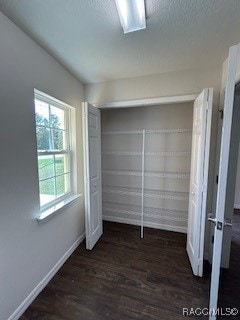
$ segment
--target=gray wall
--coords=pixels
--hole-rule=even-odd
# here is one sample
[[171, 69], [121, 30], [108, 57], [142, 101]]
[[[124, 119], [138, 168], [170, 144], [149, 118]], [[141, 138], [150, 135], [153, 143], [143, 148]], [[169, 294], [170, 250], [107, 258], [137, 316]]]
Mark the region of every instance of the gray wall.
[[85, 97], [88, 102], [96, 104], [101, 104], [109, 102], [159, 97], [171, 96], [200, 93], [204, 88], [213, 87], [215, 95], [214, 94], [215, 103], [218, 103], [218, 96], [220, 88], [222, 76], [222, 65], [218, 65], [211, 68], [192, 69], [169, 73], [165, 73], [142, 77], [122, 79], [106, 82], [89, 84], [85, 85]]
[[77, 112], [78, 139], [77, 143], [78, 155], [78, 193], [83, 191], [82, 168], [81, 115], [79, 111], [83, 97], [83, 88], [81, 83], [77, 80], [47, 53], [13, 24], [10, 20], [0, 13], [0, 95], [1, 99], [0, 112], [0, 217], [0, 319], [5, 320], [9, 317], [39, 283], [80, 236], [84, 232], [83, 197], [46, 223], [38, 224], [36, 218], [39, 213], [38, 180], [33, 91], [36, 88], [75, 107]]

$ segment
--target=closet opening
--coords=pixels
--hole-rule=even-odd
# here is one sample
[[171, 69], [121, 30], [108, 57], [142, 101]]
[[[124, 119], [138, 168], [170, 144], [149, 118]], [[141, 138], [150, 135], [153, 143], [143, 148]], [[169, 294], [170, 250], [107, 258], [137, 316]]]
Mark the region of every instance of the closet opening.
[[86, 248], [92, 250], [103, 233], [102, 220], [139, 226], [139, 237], [144, 238], [144, 227], [187, 234], [186, 249], [194, 275], [203, 276], [203, 254], [204, 248], [209, 162], [213, 89], [204, 89], [200, 95], [185, 96], [139, 100], [127, 102], [114, 103], [97, 108], [84, 102], [83, 109], [85, 197]]
[[183, 233], [187, 233], [191, 160], [193, 113], [193, 102], [159, 105], [101, 110], [101, 142], [102, 164], [102, 202], [103, 220], [140, 226], [139, 237], [144, 238], [144, 227], [153, 228]]

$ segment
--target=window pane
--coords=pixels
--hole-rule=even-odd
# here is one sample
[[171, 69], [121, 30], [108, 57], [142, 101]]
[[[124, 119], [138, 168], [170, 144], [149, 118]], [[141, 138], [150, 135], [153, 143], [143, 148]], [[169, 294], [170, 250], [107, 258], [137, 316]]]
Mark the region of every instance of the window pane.
[[41, 206], [46, 204], [54, 200], [55, 198], [55, 179], [53, 178], [49, 179], [43, 181], [40, 181], [39, 185], [40, 187], [40, 200]]
[[53, 149], [56, 150], [66, 150], [66, 132], [61, 130], [57, 130], [51, 129], [53, 144]]
[[38, 156], [38, 167], [39, 179], [41, 180], [49, 177], [53, 177], [55, 175], [54, 166], [54, 156], [50, 155], [48, 157], [48, 155], [46, 156]]
[[[50, 97], [43, 95], [43, 101], [41, 101], [40, 94], [37, 94], [35, 100], [36, 133], [37, 138], [38, 160], [39, 181], [40, 191], [40, 199], [41, 207], [50, 204], [58, 198], [70, 192], [70, 172], [71, 170], [69, 133], [68, 116], [70, 111], [59, 103], [59, 107]], [[69, 151], [67, 154], [60, 154], [64, 150]]]
[[55, 158], [55, 165], [56, 175], [64, 174], [65, 173], [69, 171], [69, 167], [67, 159], [69, 157], [66, 155], [56, 155]]
[[65, 194], [65, 193], [69, 192], [69, 174], [66, 174], [56, 177], [56, 193], [58, 197]]
[[57, 128], [60, 129], [64, 129], [66, 128], [65, 123], [65, 111], [57, 107], [51, 106], [50, 105], [51, 111], [51, 127]]
[[36, 125], [47, 126], [49, 127], [49, 109], [48, 104], [39, 100], [35, 99], [35, 109]]
[[42, 127], [36, 127], [37, 143], [37, 147], [38, 151], [50, 150], [51, 149], [50, 130], [48, 128]]

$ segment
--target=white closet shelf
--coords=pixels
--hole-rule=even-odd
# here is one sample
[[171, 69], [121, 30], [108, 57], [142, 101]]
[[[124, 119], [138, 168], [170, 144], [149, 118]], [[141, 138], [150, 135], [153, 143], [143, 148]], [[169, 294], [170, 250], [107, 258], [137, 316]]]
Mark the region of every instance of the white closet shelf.
[[[189, 179], [190, 175], [189, 172], [163, 172], [157, 171], [159, 172], [145, 172], [145, 177], [153, 177], [164, 178], [183, 179]], [[142, 175], [142, 171], [138, 170], [131, 171], [123, 170], [102, 170], [102, 173], [106, 175], [115, 175], [130, 176], [134, 176], [141, 177]]]
[[[183, 200], [188, 201], [190, 195], [186, 192], [169, 191], [155, 190], [145, 189], [144, 193], [144, 197], [149, 198], [167, 199], [172, 200]], [[126, 195], [133, 196], [142, 197], [142, 193], [140, 188], [129, 188], [119, 187], [103, 186], [102, 191], [106, 194], [113, 194]]]
[[189, 179], [190, 177], [190, 176], [189, 172], [146, 172], [145, 176], [150, 177], [168, 178], [179, 179]]
[[[188, 151], [188, 144], [192, 130], [188, 128], [164, 128], [157, 130], [151, 129], [120, 131], [103, 131], [102, 136], [104, 142], [110, 142], [110, 145], [105, 145], [102, 151], [103, 159], [103, 168], [102, 173], [105, 180], [109, 180], [112, 182], [105, 182], [102, 189], [103, 193], [103, 215], [114, 220], [127, 221], [130, 219], [138, 221], [141, 227], [141, 239], [144, 235], [144, 227], [145, 223], [161, 227], [165, 225], [170, 230], [185, 231], [188, 217], [188, 212], [183, 210], [187, 210], [187, 205], [189, 198], [189, 193], [169, 189], [164, 183], [171, 184], [175, 184], [171, 188], [185, 191], [186, 185], [190, 179], [190, 175], [189, 171], [182, 173], [180, 164], [183, 161], [189, 161], [191, 155], [190, 146]], [[146, 184], [149, 188], [153, 188], [151, 182], [156, 183], [158, 180], [164, 190], [146, 189]], [[131, 181], [131, 187], [122, 187], [118, 186], [118, 180], [127, 182]], [[169, 161], [168, 171], [160, 170], [160, 168], [155, 165], [164, 164]], [[125, 164], [125, 169], [117, 168], [118, 162], [128, 160]], [[145, 164], [146, 160], [155, 166], [147, 167], [150, 171], [147, 172]], [[187, 141], [179, 148], [182, 138]], [[180, 205], [182, 210], [168, 209], [164, 208], [179, 208]], [[181, 136], [180, 142], [174, 138]], [[170, 137], [171, 144], [167, 143]], [[154, 167], [158, 170], [152, 171]], [[108, 165], [111, 161], [111, 167]], [[137, 205], [130, 204], [137, 203]]]
[[177, 129], [169, 129], [153, 130], [146, 130], [146, 134], [167, 134], [184, 133], [192, 133], [192, 130], [190, 129], [183, 129], [179, 128]]
[[[163, 220], [166, 220], [186, 222], [187, 220], [187, 211], [180, 211], [161, 208], [156, 208], [144, 207], [144, 217], [150, 217]], [[139, 206], [129, 205], [112, 203], [110, 202], [104, 202], [103, 205], [103, 212], [106, 213], [126, 214], [128, 215], [137, 216], [141, 217], [142, 214], [141, 209], [143, 207]]]
[[[186, 129], [179, 128], [175, 129], [170, 129], [152, 130], [145, 130], [145, 133], [148, 134], [166, 134], [183, 133], [190, 133], [193, 131], [190, 129]], [[143, 130], [136, 130], [134, 131], [104, 131], [103, 130], [102, 135], [126, 135], [143, 134]]]
[[[152, 130], [145, 130], [145, 133], [148, 134], [157, 134], [174, 133], [190, 133], [193, 131], [190, 129], [183, 129], [179, 128], [181, 129], [170, 129]], [[117, 135], [134, 134], [143, 134], [143, 130], [135, 130], [131, 131], [104, 131], [103, 130], [102, 135]]]
[[[147, 152], [146, 151], [145, 156], [183, 156], [190, 156], [191, 154], [191, 152], [185, 151], [164, 151], [162, 152]], [[105, 151], [107, 152], [102, 152], [103, 155], [123, 156], [142, 156], [142, 154], [141, 152], [137, 152], [119, 151]]]
[[144, 132], [141, 130], [137, 130], [135, 131], [104, 131], [100, 134], [105, 135], [132, 135], [137, 134], [141, 134]]
[[[141, 212], [141, 205], [137, 205], [125, 204], [113, 202], [103, 201], [103, 207], [106, 207], [114, 209], [121, 209], [133, 211]], [[188, 215], [188, 211], [172, 209], [161, 208], [151, 207], [145, 206], [144, 208], [146, 213], [151, 212], [160, 213], [160, 212], [164, 214], [176, 215], [177, 214], [183, 216], [183, 217]]]
[[142, 171], [136, 170], [132, 171], [120, 170], [102, 170], [102, 173], [106, 175], [115, 175], [132, 176], [137, 176], [141, 177], [142, 175]]
[[124, 156], [142, 156], [142, 153], [140, 152], [135, 152], [119, 151], [109, 151], [105, 152], [102, 152], [103, 155], [109, 155]]
[[145, 155], [148, 156], [175, 156], [173, 157], [178, 156], [190, 156], [191, 154], [191, 152], [185, 151], [164, 151], [162, 152], [146, 152]]

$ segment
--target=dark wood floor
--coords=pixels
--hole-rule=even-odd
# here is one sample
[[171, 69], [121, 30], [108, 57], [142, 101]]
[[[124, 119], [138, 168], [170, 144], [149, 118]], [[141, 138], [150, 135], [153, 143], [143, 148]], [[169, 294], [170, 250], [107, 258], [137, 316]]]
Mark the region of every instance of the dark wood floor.
[[182, 308], [193, 307], [208, 307], [208, 298], [209, 282], [207, 277], [201, 278], [193, 277], [185, 249], [186, 241], [186, 236], [179, 233], [149, 229], [145, 228], [145, 239], [139, 239], [139, 227], [107, 222], [104, 226], [104, 234], [92, 251], [86, 251], [84, 242], [80, 245], [42, 292], [31, 305], [21, 318], [23, 320], [58, 320], [85, 320], [132, 319], [161, 320], [178, 319], [182, 318]]

